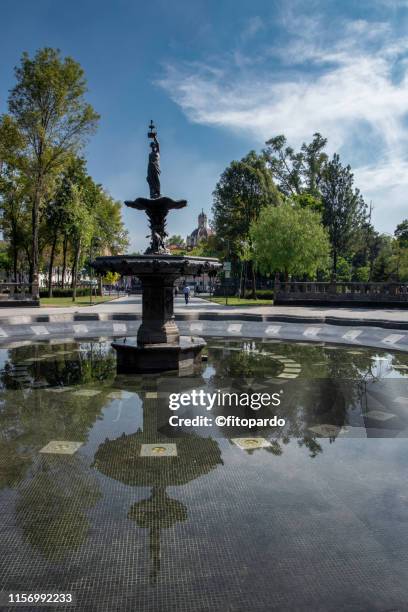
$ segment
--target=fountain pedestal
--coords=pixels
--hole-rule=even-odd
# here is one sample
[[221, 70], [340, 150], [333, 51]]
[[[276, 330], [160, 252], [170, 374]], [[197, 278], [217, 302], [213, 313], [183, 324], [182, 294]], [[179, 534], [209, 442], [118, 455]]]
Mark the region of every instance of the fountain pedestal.
[[137, 340], [138, 344], [142, 346], [152, 344], [168, 343], [173, 344], [179, 342], [179, 331], [176, 324], [173, 309], [173, 302], [174, 282], [178, 276], [168, 274], [157, 273], [143, 275], [139, 273], [139, 277], [142, 285], [142, 323], [138, 331]]
[[180, 336], [174, 315], [174, 284], [178, 277], [192, 274], [197, 275], [217, 269], [222, 265], [217, 259], [201, 257], [152, 254], [136, 256], [131, 255], [99, 257], [93, 262], [94, 269], [104, 274], [107, 270], [127, 276], [137, 276], [142, 284], [142, 322], [136, 338], [111, 343], [117, 353], [117, 363], [118, 373], [134, 373], [155, 372], [188, 368], [199, 361], [201, 349], [206, 345], [204, 339], [198, 337]]
[[120, 342], [111, 343], [117, 352], [117, 369], [119, 373], [132, 373], [155, 372], [188, 368], [199, 360], [201, 350], [206, 344], [202, 338], [185, 336], [181, 338], [176, 324], [173, 310], [174, 294], [174, 284], [177, 278], [186, 275], [198, 275], [205, 271], [216, 271], [222, 264], [215, 258], [172, 256], [166, 247], [166, 220], [169, 210], [184, 208], [187, 204], [187, 200], [175, 200], [160, 194], [160, 147], [155, 126], [152, 121], [149, 127], [148, 138], [152, 140], [148, 166], [147, 180], [150, 190], [150, 198], [138, 198], [133, 201], [125, 201], [126, 206], [147, 212], [151, 234], [150, 245], [143, 256], [121, 256], [99, 257], [91, 264], [99, 273], [114, 272], [139, 278], [142, 284], [143, 297], [142, 310], [142, 322], [135, 340], [129, 342], [127, 338]]

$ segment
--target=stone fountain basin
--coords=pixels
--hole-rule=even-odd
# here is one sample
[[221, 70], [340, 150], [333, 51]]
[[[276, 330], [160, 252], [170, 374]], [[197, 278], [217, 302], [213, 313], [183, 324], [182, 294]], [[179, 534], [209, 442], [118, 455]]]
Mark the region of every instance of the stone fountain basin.
[[174, 280], [181, 276], [194, 274], [199, 275], [204, 272], [214, 271], [222, 268], [222, 263], [216, 258], [189, 256], [165, 255], [139, 255], [135, 256], [131, 255], [105, 256], [97, 257], [91, 264], [97, 272], [104, 273], [109, 271], [116, 272], [126, 276], [128, 275], [141, 276], [141, 275], [162, 274], [174, 277]]

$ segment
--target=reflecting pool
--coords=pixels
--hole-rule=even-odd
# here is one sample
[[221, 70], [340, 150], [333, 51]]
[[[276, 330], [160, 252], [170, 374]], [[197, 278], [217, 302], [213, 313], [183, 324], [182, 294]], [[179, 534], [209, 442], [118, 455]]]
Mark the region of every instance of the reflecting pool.
[[[373, 349], [251, 340], [209, 340], [204, 364], [185, 374], [117, 376], [115, 356], [108, 338], [91, 341], [29, 344], [0, 349], [0, 590], [9, 593], [72, 593], [76, 603], [66, 609], [91, 610], [213, 611], [316, 610], [395, 610], [408, 608], [408, 354]], [[188, 404], [169, 410], [169, 394], [193, 392], [280, 395], [279, 405], [263, 406], [255, 411], [243, 404], [205, 406]], [[281, 426], [258, 425], [251, 427], [226, 424], [230, 415], [244, 419], [277, 417], [285, 423]], [[170, 426], [169, 419], [174, 414], [183, 419], [211, 416], [211, 424]]]

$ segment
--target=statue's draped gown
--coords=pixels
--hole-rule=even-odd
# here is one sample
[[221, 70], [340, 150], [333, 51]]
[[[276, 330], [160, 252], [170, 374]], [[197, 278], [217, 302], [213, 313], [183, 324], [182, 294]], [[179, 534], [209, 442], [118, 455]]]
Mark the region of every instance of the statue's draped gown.
[[149, 153], [149, 158], [147, 176], [147, 181], [149, 185], [150, 189], [150, 198], [156, 198], [160, 196], [160, 155], [157, 148], [152, 150], [150, 154]]

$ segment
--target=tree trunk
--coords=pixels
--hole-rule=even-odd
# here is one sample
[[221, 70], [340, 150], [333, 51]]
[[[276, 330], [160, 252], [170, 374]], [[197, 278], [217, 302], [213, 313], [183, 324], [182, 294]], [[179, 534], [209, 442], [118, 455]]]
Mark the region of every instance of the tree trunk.
[[241, 293], [240, 297], [243, 299], [245, 298], [245, 294], [247, 279], [247, 261], [244, 261], [244, 268], [243, 279], [241, 289]]
[[77, 280], [78, 264], [80, 252], [80, 245], [77, 245], [79, 246], [75, 249], [74, 260], [72, 270], [72, 301], [75, 301], [76, 299]]
[[[24, 249], [26, 253], [26, 257], [28, 264], [29, 273], [30, 275], [31, 265], [31, 252], [29, 246], [30, 245], [25, 244]], [[24, 281], [21, 279], [22, 275], [20, 271], [20, 281], [18, 282], [23, 282], [27, 282], [27, 279], [25, 277]], [[25, 268], [24, 275], [26, 276], [26, 272], [27, 268]]]
[[245, 261], [242, 261], [241, 267], [241, 271], [239, 284], [238, 297], [241, 298], [242, 290], [242, 286], [243, 272]]
[[66, 234], [64, 235], [63, 246], [63, 262], [61, 278], [61, 288], [64, 289], [65, 284], [66, 266], [67, 254], [68, 242], [68, 238]]
[[14, 282], [16, 283], [18, 282], [17, 277], [18, 256], [18, 250], [16, 246], [16, 244], [14, 244], [13, 247], [13, 274]]
[[29, 277], [29, 281], [31, 285], [31, 293], [34, 300], [39, 298], [38, 290], [39, 286], [39, 219], [40, 201], [41, 197], [40, 193], [41, 187], [41, 174], [38, 174], [37, 183], [32, 206], [32, 247]]
[[256, 288], [256, 283], [255, 270], [252, 260], [250, 263], [251, 270], [251, 274], [252, 294], [252, 299], [256, 300], [257, 299]]
[[334, 249], [333, 252], [333, 265], [332, 276], [332, 280], [336, 281], [337, 277], [337, 260], [338, 258], [336, 249]]
[[52, 276], [55, 253], [55, 252], [57, 241], [57, 233], [56, 233], [53, 240], [50, 257], [49, 266], [48, 290], [48, 297], [52, 297]]
[[17, 225], [15, 216], [13, 214], [11, 222], [11, 242], [13, 262], [13, 268], [14, 282], [16, 283], [18, 282], [17, 278], [18, 256], [17, 232]]

